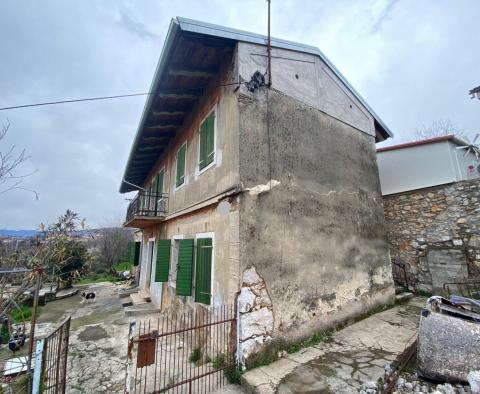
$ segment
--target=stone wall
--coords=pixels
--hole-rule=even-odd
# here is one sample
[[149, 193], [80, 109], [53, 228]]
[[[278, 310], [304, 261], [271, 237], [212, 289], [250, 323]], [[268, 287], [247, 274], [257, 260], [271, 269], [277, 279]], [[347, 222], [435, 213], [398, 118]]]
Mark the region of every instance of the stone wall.
[[466, 276], [470, 278], [478, 276], [480, 269], [480, 180], [472, 180], [388, 196], [384, 196], [384, 205], [388, 240], [390, 247], [391, 257], [409, 264], [411, 273], [418, 281], [418, 289], [430, 292], [440, 290], [444, 282], [460, 280]]
[[258, 274], [255, 267], [251, 267], [243, 272], [242, 281], [242, 286], [238, 296], [237, 305], [239, 313], [238, 336], [238, 357], [240, 362], [244, 364], [246, 359], [253, 353], [257, 352], [272, 339], [274, 324], [272, 302], [265, 282]]

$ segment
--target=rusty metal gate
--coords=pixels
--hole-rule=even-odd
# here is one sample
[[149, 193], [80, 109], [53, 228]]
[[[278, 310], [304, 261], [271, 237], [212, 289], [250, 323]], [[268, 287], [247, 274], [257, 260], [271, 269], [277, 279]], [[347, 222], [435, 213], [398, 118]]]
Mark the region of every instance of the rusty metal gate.
[[228, 374], [236, 371], [235, 353], [236, 341], [236, 325], [237, 321], [234, 308], [229, 306], [223, 306], [211, 309], [203, 308], [193, 312], [171, 315], [162, 315], [158, 318], [131, 324], [129, 337], [125, 393], [163, 393], [167, 392], [184, 393], [205, 393], [223, 386], [228, 378]]
[[36, 345], [34, 374], [32, 394], [40, 393], [45, 394], [53, 393], [54, 394], [61, 394], [65, 393], [66, 387], [67, 365], [67, 360], [69, 341], [70, 325], [71, 317], [67, 317], [58, 328], [46, 337], [37, 341]]

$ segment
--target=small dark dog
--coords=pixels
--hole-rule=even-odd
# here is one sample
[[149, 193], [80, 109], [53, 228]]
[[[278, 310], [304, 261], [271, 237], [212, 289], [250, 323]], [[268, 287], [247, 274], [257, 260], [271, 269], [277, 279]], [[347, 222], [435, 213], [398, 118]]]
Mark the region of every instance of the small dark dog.
[[96, 295], [95, 292], [90, 292], [92, 291], [86, 292], [85, 291], [81, 293], [82, 301], [81, 303], [88, 302], [86, 303], [94, 302], [95, 300]]

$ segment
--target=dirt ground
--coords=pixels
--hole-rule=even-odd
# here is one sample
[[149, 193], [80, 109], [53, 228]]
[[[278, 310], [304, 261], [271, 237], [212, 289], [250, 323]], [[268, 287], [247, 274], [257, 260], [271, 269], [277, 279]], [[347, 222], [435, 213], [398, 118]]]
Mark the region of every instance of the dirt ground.
[[104, 282], [81, 287], [80, 294], [84, 287], [96, 292], [96, 299], [94, 303], [82, 304], [80, 295], [48, 303], [43, 309], [38, 323], [58, 322], [68, 315], [72, 316], [68, 358], [67, 381], [67, 393], [123, 393], [129, 321], [133, 318], [126, 318], [117, 292], [120, 286]]

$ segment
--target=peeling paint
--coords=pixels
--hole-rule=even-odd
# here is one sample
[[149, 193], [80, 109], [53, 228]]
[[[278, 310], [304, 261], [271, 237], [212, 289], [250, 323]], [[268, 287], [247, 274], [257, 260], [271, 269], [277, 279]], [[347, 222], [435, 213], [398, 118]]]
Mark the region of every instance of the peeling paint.
[[272, 179], [272, 180], [268, 182], [265, 184], [260, 184], [247, 189], [250, 195], [258, 195], [265, 192], [272, 190], [276, 186], [280, 185], [280, 182], [276, 180]]

